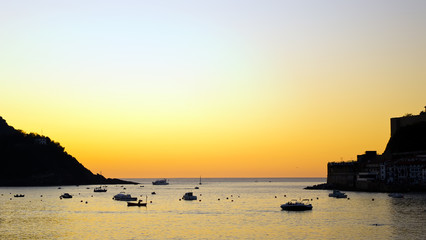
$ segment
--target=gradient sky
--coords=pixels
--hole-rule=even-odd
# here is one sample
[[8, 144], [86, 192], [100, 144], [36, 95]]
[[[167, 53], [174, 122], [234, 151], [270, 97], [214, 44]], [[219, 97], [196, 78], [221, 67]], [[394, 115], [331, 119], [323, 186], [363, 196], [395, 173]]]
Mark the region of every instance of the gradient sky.
[[326, 177], [326, 162], [356, 159], [356, 155], [368, 150], [383, 151], [390, 136], [390, 118], [410, 113], [418, 114], [426, 104], [426, 1], [359, 0], [355, 1], [326, 0], [322, 1], [228, 1], [42, 1], [12, 1], [0, 0], [0, 115], [15, 128], [46, 135], [56, 141], [94, 173], [102, 172], [107, 177], [299, 177]]

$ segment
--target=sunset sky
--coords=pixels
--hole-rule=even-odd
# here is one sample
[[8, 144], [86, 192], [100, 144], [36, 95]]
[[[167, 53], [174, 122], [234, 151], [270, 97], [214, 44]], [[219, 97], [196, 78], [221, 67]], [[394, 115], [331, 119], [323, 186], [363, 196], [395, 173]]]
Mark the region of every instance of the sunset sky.
[[107, 177], [245, 177], [326, 177], [326, 162], [356, 159], [356, 155], [368, 150], [383, 151], [390, 136], [390, 118], [410, 113], [418, 114], [426, 104], [426, 0], [394, 1], [390, 0], [324, 1], [247, 1], [218, 0], [212, 1], [31, 1], [1, 1], [0, 5], [0, 116], [17, 129], [43, 134], [60, 143], [73, 156], [94, 173], [102, 172]]

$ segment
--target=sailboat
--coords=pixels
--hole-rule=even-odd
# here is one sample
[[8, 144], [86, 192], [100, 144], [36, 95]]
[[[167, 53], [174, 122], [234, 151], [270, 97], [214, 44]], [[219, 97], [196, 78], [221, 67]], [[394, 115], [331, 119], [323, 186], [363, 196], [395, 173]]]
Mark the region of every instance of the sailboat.
[[201, 179], [201, 175], [200, 178], [199, 185], [202, 185]]

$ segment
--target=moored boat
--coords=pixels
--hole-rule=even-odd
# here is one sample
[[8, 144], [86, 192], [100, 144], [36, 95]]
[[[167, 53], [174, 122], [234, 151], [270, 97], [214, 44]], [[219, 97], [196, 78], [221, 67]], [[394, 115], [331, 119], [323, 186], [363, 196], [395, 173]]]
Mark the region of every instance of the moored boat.
[[387, 195], [390, 197], [395, 198], [404, 198], [404, 195], [400, 193], [391, 193]]
[[291, 211], [299, 211], [312, 210], [312, 205], [310, 204], [308, 199], [304, 199], [301, 201], [300, 202], [294, 199], [282, 205], [281, 206], [282, 210]]
[[121, 201], [137, 201], [137, 197], [133, 197], [129, 194], [124, 194], [126, 193], [122, 192], [118, 194], [116, 194], [113, 198], [114, 200]]
[[61, 200], [63, 198], [72, 198], [72, 194], [71, 196], [69, 193], [65, 193], [60, 196]]
[[161, 179], [157, 180], [151, 183], [154, 185], [167, 185], [170, 183], [166, 180], [168, 179]]
[[182, 199], [187, 200], [197, 200], [197, 196], [193, 195], [193, 192], [188, 192], [183, 195]]
[[347, 198], [347, 195], [345, 193], [341, 192], [338, 190], [333, 190], [333, 193], [331, 193], [330, 192], [329, 197], [342, 198]]
[[146, 202], [142, 202], [142, 200], [139, 200], [139, 201], [135, 203], [136, 202], [127, 202], [127, 206], [140, 206], [138, 207], [143, 206], [147, 206], [147, 203]]
[[107, 191], [106, 187], [95, 187], [94, 190], [94, 192], [107, 192]]

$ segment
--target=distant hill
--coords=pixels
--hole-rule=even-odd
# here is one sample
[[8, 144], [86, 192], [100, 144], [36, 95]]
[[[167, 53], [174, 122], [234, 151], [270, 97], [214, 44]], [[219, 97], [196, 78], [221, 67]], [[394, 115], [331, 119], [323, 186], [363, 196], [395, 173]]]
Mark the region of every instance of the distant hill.
[[0, 186], [46, 186], [69, 185], [108, 184], [135, 184], [135, 183], [118, 179], [107, 179], [101, 175], [94, 174], [75, 159], [74, 157], [67, 153], [61, 145], [47, 137], [32, 133], [28, 134], [20, 130], [16, 130], [11, 126], [0, 116]]
[[394, 153], [417, 152], [426, 152], [426, 122], [420, 122], [404, 127], [400, 128], [390, 139], [385, 150], [385, 154], [388, 153], [394, 154]]

